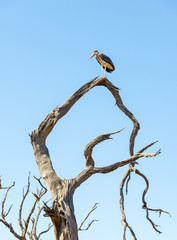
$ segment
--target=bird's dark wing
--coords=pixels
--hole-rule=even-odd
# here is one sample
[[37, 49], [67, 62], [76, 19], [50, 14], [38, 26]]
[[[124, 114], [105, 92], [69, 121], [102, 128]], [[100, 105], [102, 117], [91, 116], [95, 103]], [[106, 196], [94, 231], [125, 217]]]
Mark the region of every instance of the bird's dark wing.
[[113, 63], [111, 59], [107, 56], [106, 55], [101, 53], [101, 54], [98, 55], [106, 62], [112, 65], [113, 65]]
[[107, 63], [108, 63], [112, 66], [113, 70], [112, 71], [116, 70], [115, 69], [115, 67], [112, 61], [109, 57], [102, 53], [100, 53], [99, 56], [101, 59]]

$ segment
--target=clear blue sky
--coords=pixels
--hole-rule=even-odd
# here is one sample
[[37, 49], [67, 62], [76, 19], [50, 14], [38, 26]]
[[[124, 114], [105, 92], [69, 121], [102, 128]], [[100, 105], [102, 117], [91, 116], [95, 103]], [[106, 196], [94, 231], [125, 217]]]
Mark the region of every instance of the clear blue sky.
[[[22, 195], [22, 187], [26, 185], [28, 170], [34, 175], [39, 176], [29, 136], [32, 131], [54, 107], [61, 104], [78, 88], [94, 77], [100, 75], [100, 67], [95, 59], [88, 60], [95, 48], [109, 56], [117, 69], [111, 74], [107, 74], [108, 79], [121, 89], [120, 93], [125, 105], [135, 116], [141, 124], [141, 129], [137, 137], [135, 149], [138, 150], [154, 140], [160, 141], [148, 151], [153, 152], [161, 148], [163, 153], [155, 158], [140, 160], [138, 168], [149, 178], [150, 188], [147, 198], [150, 207], [161, 208], [170, 212], [173, 216], [163, 215], [159, 219], [155, 213], [151, 214], [155, 222], [160, 225], [163, 234], [157, 235], [145, 218], [145, 213], [141, 208], [141, 194], [145, 186], [141, 179], [133, 175], [128, 195], [125, 202], [128, 223], [133, 227], [139, 240], [176, 240], [177, 213], [176, 206], [177, 192], [176, 188], [177, 182], [176, 170], [177, 166], [176, 154], [177, 114], [176, 110], [177, 96], [177, 2], [172, 0], [126, 1], [114, 0], [106, 1], [102, 0], [76, 1], [40, 1], [14, 1], [0, 1], [0, 80], [1, 84], [0, 91], [1, 112], [0, 123], [1, 168], [0, 173], [3, 185], [10, 185], [12, 181], [16, 181], [16, 186], [11, 192], [6, 206], [15, 203], [9, 221], [14, 222], [14, 228], [17, 228], [18, 208]], [[83, 152], [86, 144], [98, 135], [118, 130], [124, 127], [127, 128], [111, 140], [103, 143], [96, 147], [93, 155], [97, 166], [104, 166], [129, 157], [128, 148], [129, 135], [132, 129], [132, 124], [115, 106], [115, 102], [110, 93], [102, 87], [94, 89], [81, 99], [57, 125], [48, 138], [47, 142], [54, 168], [62, 178], [74, 178], [84, 167], [85, 162]], [[119, 208], [119, 184], [126, 170], [125, 167], [111, 174], [94, 176], [85, 183], [76, 191], [74, 201], [77, 220], [79, 224], [94, 203], [99, 202], [99, 206], [90, 219], [95, 218], [101, 220], [93, 225], [89, 231], [80, 233], [80, 240], [97, 239], [108, 240], [122, 240], [121, 214]], [[4, 240], [15, 239], [4, 226], [0, 225], [0, 238]], [[26, 217], [31, 200], [29, 196], [24, 214]], [[48, 235], [43, 236], [42, 240], [53, 238], [52, 229]], [[32, 179], [33, 192], [37, 184]], [[46, 218], [44, 223], [41, 218], [41, 224], [47, 226]], [[127, 239], [132, 239], [128, 232]], [[49, 193], [46, 199], [50, 198]]]

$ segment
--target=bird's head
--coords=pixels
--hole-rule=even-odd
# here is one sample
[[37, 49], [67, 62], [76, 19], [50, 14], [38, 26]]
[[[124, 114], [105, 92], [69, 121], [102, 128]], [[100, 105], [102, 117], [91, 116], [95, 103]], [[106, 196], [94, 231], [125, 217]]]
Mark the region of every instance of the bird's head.
[[93, 56], [98, 55], [99, 51], [98, 53], [98, 50], [95, 50], [91, 56], [90, 58], [90, 60]]

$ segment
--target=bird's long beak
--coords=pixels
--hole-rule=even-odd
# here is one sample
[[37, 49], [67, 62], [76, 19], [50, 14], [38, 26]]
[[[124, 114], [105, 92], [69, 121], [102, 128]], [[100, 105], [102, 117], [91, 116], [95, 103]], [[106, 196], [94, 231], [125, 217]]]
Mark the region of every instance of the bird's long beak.
[[90, 58], [91, 59], [94, 55], [95, 57], [95, 53], [93, 53]]

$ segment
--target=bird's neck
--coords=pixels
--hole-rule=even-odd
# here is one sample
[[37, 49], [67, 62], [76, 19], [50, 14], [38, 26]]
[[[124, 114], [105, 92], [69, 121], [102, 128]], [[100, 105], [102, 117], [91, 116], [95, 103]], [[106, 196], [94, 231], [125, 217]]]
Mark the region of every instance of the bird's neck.
[[96, 59], [100, 59], [99, 53], [96, 54]]

